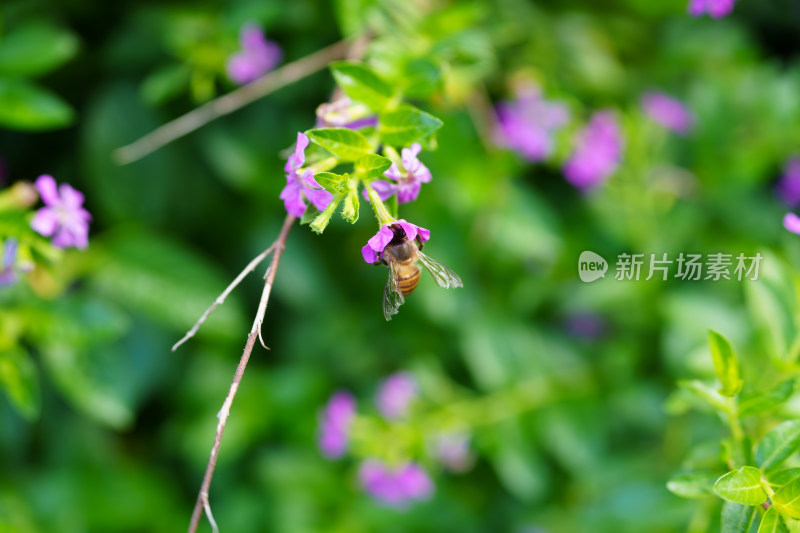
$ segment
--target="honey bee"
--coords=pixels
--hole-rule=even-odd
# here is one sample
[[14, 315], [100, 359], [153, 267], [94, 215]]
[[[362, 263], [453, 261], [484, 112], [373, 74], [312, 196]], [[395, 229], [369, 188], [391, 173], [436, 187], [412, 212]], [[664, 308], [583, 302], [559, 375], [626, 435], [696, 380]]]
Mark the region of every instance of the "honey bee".
[[422, 263], [431, 274], [436, 282], [440, 287], [447, 288], [463, 287], [463, 283], [460, 277], [449, 268], [426, 255], [421, 250], [423, 245], [419, 236], [413, 241], [408, 240], [404, 231], [400, 226], [392, 225], [393, 237], [378, 258], [378, 263], [386, 265], [389, 270], [383, 296], [383, 311], [386, 321], [391, 320], [391, 316], [398, 313], [399, 308], [404, 302], [404, 297], [413, 292], [417, 286], [420, 278], [421, 269], [418, 263]]

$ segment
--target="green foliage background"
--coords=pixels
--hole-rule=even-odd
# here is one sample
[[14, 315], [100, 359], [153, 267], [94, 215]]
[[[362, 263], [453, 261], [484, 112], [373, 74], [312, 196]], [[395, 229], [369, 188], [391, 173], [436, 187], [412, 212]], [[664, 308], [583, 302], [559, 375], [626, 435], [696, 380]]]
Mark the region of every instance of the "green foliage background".
[[[446, 59], [447, 75], [433, 74], [419, 101], [437, 95], [429, 109], [444, 121], [436, 150], [422, 154], [435, 179], [400, 214], [434, 233], [426, 251], [461, 274], [466, 289], [442, 292], [427, 278], [389, 324], [379, 311], [385, 270], [365, 265], [358, 251], [376, 229], [366, 211], [354, 227], [335, 218], [322, 237], [295, 226], [281, 265], [263, 333], [271, 351], [256, 350], [233, 408], [211, 491], [214, 513], [224, 531], [337, 532], [384, 531], [636, 532], [705, 531], [718, 527], [719, 503], [714, 497], [691, 503], [665, 490], [672, 473], [709, 454], [728, 430], [711, 415], [686, 411], [692, 400], [674, 392], [676, 379], [714, 379], [706, 329], [719, 330], [738, 347], [746, 391], [792, 377], [797, 367], [785, 356], [796, 334], [798, 238], [783, 230], [774, 185], [784, 162], [800, 148], [800, 69], [797, 62], [799, 9], [791, 0], [740, 0], [729, 19], [689, 19], [684, 0], [540, 1], [478, 0], [445, 5], [422, 17], [416, 4], [402, 3], [408, 21], [427, 37], [404, 52]], [[9, 394], [0, 400], [0, 530], [18, 532], [167, 532], [186, 528], [227, 389], [260, 295], [261, 281], [253, 275], [212, 317], [197, 338], [173, 354], [168, 350], [245, 264], [274, 240], [285, 212], [277, 197], [284, 184], [282, 151], [313, 124], [315, 106], [329, 98], [334, 80], [323, 70], [128, 166], [115, 166], [110, 153], [214, 95], [233, 89], [222, 73], [243, 22], [258, 21], [293, 61], [355, 29], [373, 1], [113, 2], [7, 0], [0, 8], [3, 48], [20, 27], [56, 47], [0, 53], [0, 98], [33, 99], [31, 115], [10, 117], [0, 108], [0, 146], [5, 184], [49, 173], [83, 191], [94, 218], [89, 251], [68, 253], [48, 279], [0, 291], [0, 375]], [[480, 460], [467, 475], [436, 474], [436, 497], [403, 513], [377, 505], [357, 488], [354, 462], [325, 462], [315, 445], [317, 411], [335, 389], [352, 389], [366, 410], [379, 380], [400, 368], [413, 370], [433, 403], [524, 387], [543, 389], [541, 405], [478, 426], [474, 441]], [[580, 195], [562, 179], [558, 163], [527, 165], [508, 152], [484, 149], [466, 106], [478, 81], [494, 101], [510, 97], [508, 77], [521, 69], [539, 79], [548, 96], [568, 101], [577, 120], [604, 106], [619, 109], [626, 136], [625, 165], [600, 191]], [[760, 282], [614, 281], [581, 284], [574, 268], [583, 249], [614, 259], [620, 253], [763, 253]], [[657, 87], [683, 99], [697, 115], [697, 128], [687, 139], [668, 135], [641, 115], [639, 95]], [[392, 73], [400, 44], [378, 39], [367, 58], [382, 73]], [[776, 415], [745, 422], [757, 435], [800, 412], [794, 395]], [[599, 338], [579, 337], [566, 326], [571, 317], [588, 314], [603, 323]], [[565, 135], [555, 160], [563, 162], [569, 149]], [[33, 325], [20, 340], [20, 324]]]

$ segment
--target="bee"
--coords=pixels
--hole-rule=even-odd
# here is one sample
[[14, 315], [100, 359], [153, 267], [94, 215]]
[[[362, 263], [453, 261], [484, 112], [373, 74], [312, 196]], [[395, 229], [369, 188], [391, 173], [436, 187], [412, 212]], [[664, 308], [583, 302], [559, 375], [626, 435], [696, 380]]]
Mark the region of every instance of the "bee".
[[390, 226], [394, 236], [390, 242], [378, 257], [378, 263], [386, 265], [388, 269], [388, 274], [383, 296], [383, 311], [386, 321], [391, 320], [391, 316], [398, 313], [399, 308], [404, 302], [404, 297], [413, 292], [417, 286], [420, 278], [421, 270], [419, 263], [425, 266], [439, 286], [445, 288], [463, 287], [463, 283], [460, 277], [450, 269], [422, 252], [423, 244], [419, 236], [413, 241], [407, 238], [404, 230], [398, 225]]

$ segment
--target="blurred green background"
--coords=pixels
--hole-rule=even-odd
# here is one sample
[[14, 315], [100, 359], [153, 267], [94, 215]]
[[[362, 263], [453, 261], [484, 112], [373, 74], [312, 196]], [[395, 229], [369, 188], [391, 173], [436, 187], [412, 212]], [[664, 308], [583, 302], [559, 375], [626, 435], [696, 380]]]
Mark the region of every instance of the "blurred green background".
[[[110, 153], [206, 100], [235, 88], [224, 76], [224, 59], [236, 49], [239, 29], [248, 20], [261, 24], [290, 62], [336, 41], [378, 10], [393, 12], [420, 34], [410, 47], [378, 32], [365, 60], [388, 72], [399, 54], [434, 58], [447, 68], [433, 74], [430, 96], [418, 102], [444, 120], [436, 149], [420, 156], [435, 176], [415, 203], [402, 206], [401, 216], [433, 231], [425, 251], [462, 275], [464, 290], [442, 291], [427, 276], [389, 324], [379, 311], [386, 270], [364, 264], [359, 252], [376, 227], [367, 209], [354, 227], [335, 219], [321, 237], [298, 225], [291, 232], [262, 333], [271, 351], [256, 348], [232, 411], [211, 490], [214, 514], [223, 531], [330, 532], [656, 532], [713, 530], [718, 502], [682, 500], [664, 488], [693, 446], [726, 434], [716, 419], [664, 406], [678, 379], [714, 376], [704, 339], [709, 326], [726, 334], [741, 352], [751, 384], [769, 379], [770, 356], [783, 351], [794, 335], [796, 267], [800, 264], [800, 243], [780, 225], [785, 209], [773, 189], [785, 162], [800, 150], [800, 8], [791, 0], [738, 0], [733, 16], [718, 20], [687, 17], [685, 0], [522, 1], [516, 0], [398, 3], [383, 0], [182, 2], [5, 0], [0, 8], [3, 40], [28, 27], [59, 45], [53, 65], [6, 78], [35, 84], [63, 101], [39, 132], [0, 128], [1, 187], [48, 173], [84, 192], [93, 220], [88, 251], [70, 251], [33, 292], [26, 284], [2, 290], [0, 305], [35, 324], [12, 350], [25, 358], [32, 386], [26, 418], [6, 397], [0, 397], [0, 530], [16, 532], [175, 532], [186, 528], [208, 456], [217, 420], [262, 290], [259, 275], [249, 277], [194, 338], [175, 353], [168, 351], [245, 264], [274, 240], [283, 220], [284, 153], [299, 132], [313, 126], [315, 107], [329, 98], [334, 82], [324, 69], [127, 166], [116, 166]], [[432, 405], [527, 386], [545, 389], [541, 406], [514, 410], [474, 429], [475, 468], [461, 476], [435, 472], [436, 496], [403, 512], [378, 505], [358, 489], [355, 461], [326, 462], [314, 442], [318, 409], [337, 388], [351, 389], [367, 411], [379, 380], [403, 368], [414, 372]], [[511, 97], [509, 81], [520, 70], [537, 79], [547, 95], [568, 102], [576, 126], [598, 108], [617, 108], [626, 136], [622, 168], [602, 187], [584, 195], [564, 181], [560, 168], [570, 146], [561, 138], [554, 162], [530, 166], [511, 153], [484, 146], [469, 112], [475, 90], [494, 101]], [[582, 250], [594, 250], [613, 263], [619, 253], [763, 253], [762, 274], [758, 282], [618, 281], [579, 282], [575, 265]], [[639, 109], [639, 96], [652, 88], [680, 97], [696, 115], [696, 128], [686, 139], [672, 135], [649, 121]], [[2, 314], [0, 332], [11, 336], [12, 314]], [[792, 398], [783, 415], [800, 414], [800, 398]], [[575, 319], [593, 324], [590, 332], [575, 328]]]

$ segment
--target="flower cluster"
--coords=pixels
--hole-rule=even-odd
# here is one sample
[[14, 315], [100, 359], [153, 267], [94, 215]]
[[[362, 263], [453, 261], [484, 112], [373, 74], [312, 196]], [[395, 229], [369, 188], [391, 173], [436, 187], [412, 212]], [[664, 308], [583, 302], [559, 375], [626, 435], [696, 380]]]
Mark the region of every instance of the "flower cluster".
[[236, 83], [241, 85], [249, 83], [259, 78], [271, 70], [280, 62], [282, 55], [280, 47], [275, 43], [266, 39], [263, 31], [260, 27], [253, 25], [245, 25], [240, 32], [240, 40], [241, 50], [228, 58], [226, 68], [229, 78]]
[[[403, 508], [415, 502], [427, 499], [433, 494], [434, 484], [427, 470], [418, 462], [409, 457], [399, 460], [395, 458], [390, 461], [373, 456], [363, 457], [359, 468], [358, 477], [361, 488], [379, 502], [398, 508]], [[349, 393], [340, 391], [332, 396], [322, 411], [319, 421], [318, 445], [324, 456], [331, 459], [342, 457], [347, 451], [353, 431], [353, 426], [358, 423], [355, 402]], [[419, 399], [418, 384], [409, 372], [399, 372], [388, 377], [380, 384], [376, 397], [377, 409], [385, 423], [394, 424], [410, 423], [413, 403]], [[431, 457], [446, 469], [455, 472], [464, 472], [472, 466], [474, 460], [469, 448], [469, 434], [462, 432], [447, 432], [429, 436], [428, 451]], [[360, 439], [366, 438], [363, 430], [358, 432]], [[363, 427], [375, 428], [375, 424], [366, 423]], [[394, 439], [390, 430], [386, 438]], [[386, 447], [379, 444], [378, 449]]]
[[[402, 171], [394, 161], [390, 168], [383, 175], [393, 181], [378, 180], [371, 182], [370, 186], [377, 192], [381, 200], [385, 201], [396, 193], [398, 203], [408, 203], [416, 200], [420, 192], [422, 183], [428, 183], [432, 180], [431, 172], [418, 158], [421, 148], [420, 143], [414, 143], [411, 147], [402, 149], [401, 161], [402, 165]], [[364, 191], [365, 198], [369, 199], [365, 191]]]
[[307, 199], [320, 211], [324, 210], [333, 199], [333, 195], [322, 187], [314, 178], [312, 170], [303, 168], [305, 161], [305, 150], [309, 144], [309, 138], [302, 133], [298, 133], [294, 152], [289, 158], [284, 168], [286, 175], [287, 184], [280, 194], [280, 199], [284, 200], [285, 207], [288, 213], [296, 217], [302, 217], [306, 210], [307, 206], [303, 199]]
[[83, 208], [84, 196], [68, 184], [62, 184], [57, 187], [55, 179], [48, 175], [41, 175], [34, 184], [46, 206], [38, 210], [31, 222], [31, 227], [40, 234], [49, 237], [53, 237], [52, 244], [60, 248], [75, 247], [83, 249], [88, 245], [88, 231], [91, 215]]
[[564, 167], [565, 178], [573, 185], [581, 189], [589, 189], [602, 183], [615, 172], [620, 162], [623, 142], [620, 127], [614, 114], [608, 110], [595, 112], [588, 124], [577, 136], [577, 145]]
[[530, 85], [519, 91], [517, 97], [514, 101], [502, 102], [497, 105], [498, 130], [495, 134], [497, 145], [511, 149], [532, 162], [542, 161], [551, 155], [552, 148], [552, 138], [555, 132], [569, 121], [569, 114], [567, 108], [561, 103], [544, 101], [538, 86]]
[[693, 126], [694, 118], [692, 114], [681, 101], [659, 92], [646, 92], [641, 99], [641, 105], [646, 114], [657, 123], [674, 132], [683, 135], [687, 134]]
[[689, 14], [696, 17], [706, 14], [710, 15], [713, 18], [719, 18], [724, 17], [732, 12], [736, 0], [690, 0], [688, 7]]

